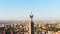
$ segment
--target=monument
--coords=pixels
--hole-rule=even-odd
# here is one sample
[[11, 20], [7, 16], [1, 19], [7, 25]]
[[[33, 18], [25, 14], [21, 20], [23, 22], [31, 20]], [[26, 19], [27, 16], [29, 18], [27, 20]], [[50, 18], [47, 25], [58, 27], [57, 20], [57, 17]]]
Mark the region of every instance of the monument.
[[29, 26], [30, 24], [30, 34], [34, 34], [34, 27], [33, 16], [32, 12], [31, 11], [30, 18], [31, 20]]

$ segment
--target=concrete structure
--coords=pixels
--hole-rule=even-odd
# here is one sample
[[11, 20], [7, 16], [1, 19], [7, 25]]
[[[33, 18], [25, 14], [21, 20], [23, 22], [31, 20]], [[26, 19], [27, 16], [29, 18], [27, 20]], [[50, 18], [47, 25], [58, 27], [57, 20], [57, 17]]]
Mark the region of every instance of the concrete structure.
[[52, 33], [54, 34], [60, 34], [60, 31], [56, 32]]
[[32, 11], [30, 17], [31, 20], [29, 24], [29, 34], [34, 34], [34, 27], [33, 16]]
[[53, 34], [53, 31], [48, 31], [48, 34]]

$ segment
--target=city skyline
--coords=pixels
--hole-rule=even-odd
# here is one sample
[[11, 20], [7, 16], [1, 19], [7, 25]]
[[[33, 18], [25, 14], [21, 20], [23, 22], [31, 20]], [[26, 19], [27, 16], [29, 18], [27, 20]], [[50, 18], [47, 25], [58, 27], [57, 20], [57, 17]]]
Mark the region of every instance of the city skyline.
[[27, 19], [29, 19], [30, 13], [33, 12], [34, 18], [34, 19], [41, 20], [51, 19], [54, 20], [60, 20], [60, 14], [59, 16], [60, 12], [60, 9], [59, 11], [60, 7], [60, 1], [59, 3], [60, 0], [0, 0], [0, 20], [17, 20], [24, 19], [22, 20]]

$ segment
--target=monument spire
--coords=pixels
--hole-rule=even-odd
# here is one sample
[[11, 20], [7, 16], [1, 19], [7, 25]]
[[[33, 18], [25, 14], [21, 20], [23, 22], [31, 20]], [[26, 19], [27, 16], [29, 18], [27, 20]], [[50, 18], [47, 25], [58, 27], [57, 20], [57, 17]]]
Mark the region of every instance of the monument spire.
[[31, 11], [30, 17], [31, 21], [30, 26], [31, 30], [31, 34], [34, 34], [34, 27], [33, 16], [32, 12]]

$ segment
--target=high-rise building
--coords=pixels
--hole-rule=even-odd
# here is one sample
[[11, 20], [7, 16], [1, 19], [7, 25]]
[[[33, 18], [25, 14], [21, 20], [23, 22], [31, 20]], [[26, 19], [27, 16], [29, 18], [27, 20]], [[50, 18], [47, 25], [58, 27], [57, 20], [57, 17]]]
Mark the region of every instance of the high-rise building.
[[34, 27], [33, 16], [32, 12], [31, 11], [30, 18], [31, 20], [29, 25], [31, 26], [29, 26], [30, 28], [29, 27], [30, 32], [29, 30], [30, 34], [34, 34]]

